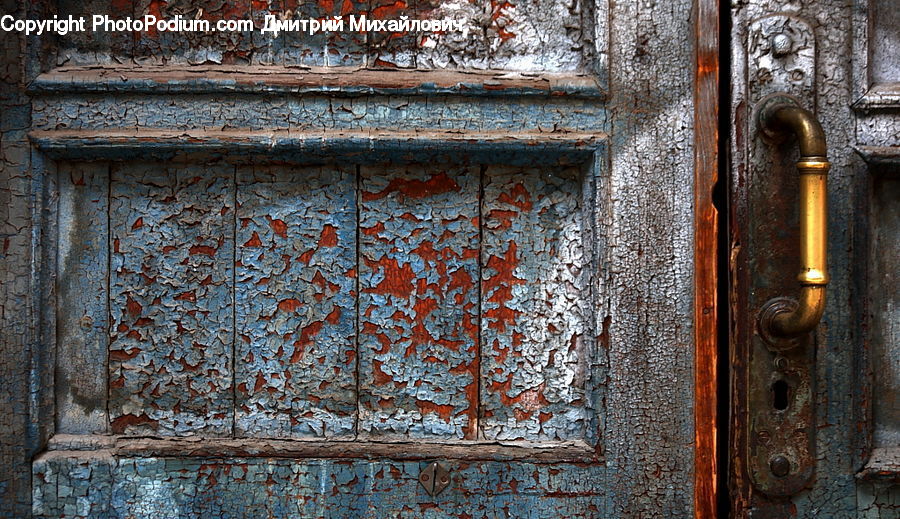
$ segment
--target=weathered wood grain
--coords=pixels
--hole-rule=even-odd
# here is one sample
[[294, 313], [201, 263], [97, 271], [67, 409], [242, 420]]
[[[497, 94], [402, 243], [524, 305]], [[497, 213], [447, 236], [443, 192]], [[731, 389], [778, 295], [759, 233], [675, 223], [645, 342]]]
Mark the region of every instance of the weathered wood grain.
[[240, 168], [238, 176], [236, 229], [237, 263], [235, 275], [236, 319], [235, 383], [236, 387], [236, 436], [303, 437], [342, 437], [356, 433], [356, 249], [356, 167], [350, 166], [301, 167], [277, 166], [268, 168]]
[[112, 172], [110, 214], [111, 245], [110, 294], [109, 408], [112, 433], [230, 435], [233, 421], [232, 392], [234, 228], [234, 167], [224, 166], [194, 166], [168, 167], [162, 163], [118, 165]]
[[719, 164], [719, 84], [720, 62], [719, 33], [720, 13], [718, 0], [700, 0], [695, 3], [697, 12], [695, 26], [696, 49], [694, 99], [694, 226], [694, 318], [695, 376], [694, 403], [695, 452], [694, 475], [694, 516], [698, 519], [713, 519], [725, 513], [719, 509], [719, 495], [725, 491], [721, 487], [720, 450], [727, 442], [726, 426], [727, 416], [720, 416], [719, 389], [724, 382], [720, 358], [720, 317], [718, 304], [721, 294], [720, 276], [725, 277], [725, 272], [719, 272], [720, 266], [727, 263], [719, 261], [720, 236], [719, 231], [720, 216], [714, 200]]
[[76, 163], [62, 165], [59, 169], [60, 201], [57, 221], [59, 230], [58, 259], [59, 268], [57, 294], [59, 305], [56, 381], [56, 426], [58, 431], [75, 434], [102, 433], [108, 431], [107, 398], [109, 339], [109, 295], [108, 278], [110, 237], [109, 224], [109, 165], [102, 163]]
[[117, 456], [130, 457], [215, 457], [314, 458], [419, 460], [434, 459], [437, 451], [446, 459], [473, 461], [525, 461], [544, 464], [565, 463], [594, 463], [598, 461], [597, 452], [584, 442], [574, 441], [565, 442], [551, 441], [498, 441], [494, 442], [442, 439], [431, 441], [412, 439], [401, 441], [362, 441], [354, 438], [308, 439], [242, 438], [233, 439], [196, 437], [138, 438], [111, 435], [80, 435], [58, 434], [49, 440], [48, 451], [108, 451]]
[[592, 421], [588, 381], [594, 358], [591, 323], [592, 313], [589, 281], [591, 262], [589, 233], [582, 209], [581, 170], [577, 167], [518, 168], [491, 165], [485, 169], [482, 207], [483, 223], [481, 302], [482, 366], [482, 430], [486, 439], [570, 440], [583, 439]]
[[473, 163], [494, 162], [510, 165], [552, 165], [584, 163], [590, 161], [607, 139], [606, 134], [518, 132], [511, 135], [506, 132], [490, 132], [420, 131], [408, 132], [377, 130], [305, 131], [278, 130], [260, 131], [186, 131], [154, 129], [137, 130], [103, 129], [99, 130], [51, 130], [30, 132], [29, 136], [35, 146], [52, 158], [60, 160], [128, 160], [138, 153], [147, 159], [185, 163], [224, 158], [234, 164], [313, 164], [332, 163], [336, 154], [363, 164], [394, 164], [454, 162], [463, 154]]
[[599, 178], [597, 231], [599, 238], [601, 272], [598, 293], [603, 294], [597, 327], [608, 365], [603, 445], [610, 471], [608, 516], [615, 517], [669, 518], [693, 516], [695, 455], [694, 392], [694, 215], [692, 210], [694, 193], [694, 72], [695, 44], [691, 2], [610, 2], [611, 31], [616, 35], [610, 42], [610, 105], [613, 115], [609, 155], [609, 174]]
[[360, 298], [359, 303], [360, 401], [359, 434], [377, 436], [475, 438], [477, 433], [479, 368], [478, 316], [479, 220], [478, 208], [479, 174], [475, 167], [441, 163], [437, 168], [418, 165], [385, 167], [361, 166], [359, 237]]
[[539, 72], [522, 74], [488, 70], [374, 70], [358, 67], [324, 67], [294, 68], [264, 65], [248, 66], [189, 66], [173, 64], [162, 66], [141, 66], [130, 64], [107, 65], [61, 66], [40, 75], [28, 88], [37, 94], [107, 92], [180, 93], [184, 94], [217, 92], [236, 93], [305, 93], [408, 95], [420, 94], [482, 97], [525, 96], [564, 98], [602, 98], [605, 94], [596, 77], [582, 72], [556, 73]]

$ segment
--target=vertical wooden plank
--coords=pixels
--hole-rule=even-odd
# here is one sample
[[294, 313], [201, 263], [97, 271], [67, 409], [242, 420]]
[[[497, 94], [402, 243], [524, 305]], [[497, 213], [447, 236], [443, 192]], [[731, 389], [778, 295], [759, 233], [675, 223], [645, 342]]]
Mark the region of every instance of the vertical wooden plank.
[[694, 183], [693, 145], [694, 139], [694, 2], [681, 0], [664, 2], [610, 2], [609, 18], [614, 21], [615, 37], [610, 38], [610, 106], [613, 111], [609, 174], [600, 178], [598, 207], [603, 209], [596, 227], [602, 241], [599, 282], [604, 299], [600, 311], [609, 366], [603, 439], [605, 462], [609, 470], [607, 485], [610, 495], [607, 517], [691, 517], [694, 513], [694, 387]]
[[[0, 517], [28, 517], [31, 509], [30, 463], [32, 446], [27, 428], [37, 417], [30, 416], [29, 361], [35, 332], [33, 310], [36, 305], [30, 289], [34, 275], [35, 254], [33, 236], [38, 223], [34, 219], [30, 148], [27, 132], [30, 123], [31, 99], [25, 93], [27, 63], [25, 39], [18, 32], [2, 31], [0, 35], [0, 54], [6, 66], [0, 68], [0, 107], [3, 115], [0, 119], [0, 177], [0, 412]], [[0, 10], [20, 18], [26, 17], [30, 9], [21, 1], [1, 0]]]
[[695, 121], [694, 144], [695, 170], [694, 174], [695, 248], [694, 252], [695, 286], [694, 291], [695, 391], [695, 427], [694, 510], [696, 519], [713, 519], [718, 517], [717, 508], [719, 475], [717, 462], [719, 441], [718, 394], [718, 299], [719, 295], [718, 276], [718, 213], [712, 196], [718, 177], [719, 157], [718, 153], [719, 51], [719, 0], [696, 0], [695, 34], [697, 50], [695, 58], [696, 75], [694, 114]]
[[57, 432], [76, 434], [105, 433], [108, 427], [107, 404], [107, 360], [109, 351], [108, 300], [109, 230], [108, 225], [109, 165], [101, 163], [62, 163], [59, 168], [60, 197], [59, 202], [58, 289], [58, 333], [56, 383]]
[[332, 437], [352, 435], [356, 429], [356, 167], [276, 167], [240, 170], [238, 190], [236, 292], [236, 434], [240, 436], [303, 437]]
[[486, 440], [583, 440], [591, 417], [588, 381], [592, 364], [591, 301], [588, 283], [590, 257], [581, 205], [580, 168], [541, 167], [533, 168], [490, 166], [485, 170], [483, 199], [482, 296], [481, 326], [483, 339], [482, 428]]
[[360, 339], [360, 435], [475, 439], [477, 430], [478, 356], [478, 298], [477, 283], [479, 238], [478, 209], [479, 174], [477, 168], [452, 165], [433, 166], [366, 166], [361, 168], [360, 239]]
[[111, 336], [110, 343], [110, 416], [112, 433], [184, 435], [229, 435], [232, 429], [232, 371], [233, 325], [232, 288], [234, 256], [233, 225], [234, 167], [190, 165], [169, 168], [161, 164], [128, 164], [112, 169], [110, 223], [112, 237], [110, 293]]

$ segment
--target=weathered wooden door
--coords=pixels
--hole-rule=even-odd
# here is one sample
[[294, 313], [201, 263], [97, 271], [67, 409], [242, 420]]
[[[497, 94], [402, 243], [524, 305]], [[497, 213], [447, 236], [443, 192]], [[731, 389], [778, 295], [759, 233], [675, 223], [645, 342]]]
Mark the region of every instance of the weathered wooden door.
[[[152, 26], [138, 32], [75, 32], [60, 36], [5, 33], [4, 191], [4, 215], [3, 399], [2, 512], [11, 517], [84, 518], [441, 517], [712, 517], [715, 485], [715, 214], [711, 199], [716, 168], [717, 7], [706, 1], [523, 0], [518, 2], [215, 0], [199, 1], [5, 2], [15, 18], [92, 15], [256, 21], [255, 30], [175, 33]], [[353, 30], [351, 16], [385, 20], [454, 20], [451, 29]], [[268, 14], [282, 21], [331, 19], [329, 32], [262, 32]]]
[[[893, 0], [793, 2], [754, 0], [736, 5], [732, 12], [732, 143], [730, 256], [732, 271], [732, 415], [730, 476], [734, 517], [898, 517], [900, 513], [900, 416], [897, 399], [900, 369], [900, 286], [897, 274], [900, 263], [900, 182], [900, 5]], [[798, 149], [798, 142], [810, 144], [817, 138], [778, 139], [764, 121], [775, 104], [795, 105], [783, 129], [792, 125], [808, 137], [811, 133], [797, 126], [801, 107], [821, 124], [827, 144], [827, 196], [827, 288], [814, 278], [810, 254], [801, 260], [801, 242], [815, 250], [820, 239], [810, 232], [804, 238], [799, 221], [815, 221], [816, 184], [826, 162]], [[802, 298], [822, 289], [827, 293], [824, 318], [811, 332], [797, 335], [793, 345], [769, 334], [765, 309], [779, 297]]]

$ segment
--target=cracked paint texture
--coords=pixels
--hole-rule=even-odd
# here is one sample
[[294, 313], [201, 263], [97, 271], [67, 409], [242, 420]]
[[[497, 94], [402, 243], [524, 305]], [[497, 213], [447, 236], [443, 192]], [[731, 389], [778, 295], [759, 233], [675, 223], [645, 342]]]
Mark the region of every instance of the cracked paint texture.
[[900, 516], [900, 486], [895, 482], [866, 482], [858, 483], [857, 496], [858, 519], [885, 519]]
[[[284, 32], [262, 34], [259, 29], [253, 33], [254, 52], [251, 58], [253, 64], [287, 66], [361, 66], [366, 63], [367, 34], [348, 31], [322, 32], [311, 35], [305, 32]], [[274, 15], [278, 20], [301, 19], [325, 20], [353, 14], [358, 16], [367, 12], [368, 2], [364, 0], [319, 0], [313, 1], [291, 0], [253, 0], [253, 18], [258, 28], [263, 28], [266, 15]], [[346, 18], [343, 26], [348, 27], [349, 22]]]
[[[615, 67], [609, 105], [615, 107], [615, 140], [599, 162], [610, 165], [601, 196], [611, 203], [595, 223], [606, 238], [602, 322], [605, 317], [610, 390], [604, 415], [604, 458], [593, 464], [494, 462], [453, 465], [454, 485], [437, 500], [424, 496], [415, 479], [421, 465], [377, 460], [360, 461], [194, 458], [180, 459], [112, 457], [45, 453], [34, 462], [34, 494], [27, 483], [11, 494], [17, 506], [34, 498], [36, 516], [190, 517], [229, 516], [296, 517], [328, 515], [391, 517], [499, 516], [534, 517], [672, 517], [689, 515], [692, 427], [687, 414], [691, 399], [690, 317], [681, 310], [690, 305], [690, 231], [691, 125], [683, 116], [690, 113], [693, 48], [686, 38], [694, 37], [690, 2], [614, 2], [581, 12], [581, 27], [571, 27], [571, 8], [559, 2], [536, 4], [553, 15], [534, 30], [538, 43], [505, 18], [522, 16], [532, 2], [484, 7], [485, 18], [471, 18], [483, 28], [496, 21], [498, 54], [481, 42], [437, 42], [408, 51], [402, 38], [391, 52], [401, 57], [415, 53], [415, 67], [530, 69], [573, 71], [583, 64], [582, 42], [594, 19], [614, 20], [617, 37], [609, 47]], [[45, 375], [26, 372], [42, 339], [29, 312], [41, 306], [33, 271], [52, 279], [53, 265], [41, 264], [39, 208], [30, 205], [41, 196], [42, 183], [22, 166], [42, 154], [30, 153], [24, 131], [31, 127], [94, 129], [144, 127], [191, 129], [214, 128], [446, 128], [464, 133], [477, 128], [507, 132], [534, 130], [562, 133], [583, 127], [598, 132], [610, 125], [603, 100], [540, 99], [511, 96], [493, 99], [432, 96], [372, 96], [169, 94], [162, 85], [135, 94], [107, 93], [36, 97], [34, 111], [22, 100], [22, 118], [4, 129], [4, 139], [22, 145], [3, 149], [12, 199], [10, 213], [17, 226], [10, 232], [12, 265], [4, 305], [5, 338], [2, 386], [14, 410], [0, 421], [16, 442], [3, 443], [3, 466], [23, 475], [42, 443], [27, 427], [42, 418], [31, 410], [41, 404], [41, 395], [28, 395], [28, 383]], [[123, 432], [160, 435], [189, 434], [178, 425], [216, 436], [220, 421], [205, 430], [196, 416], [216, 417], [218, 409], [183, 410], [175, 404], [230, 403], [228, 397], [212, 399], [212, 392], [224, 390], [227, 346], [237, 341], [220, 312], [236, 314], [220, 284], [236, 277], [233, 257], [186, 257], [156, 249], [157, 243], [141, 238], [111, 254], [112, 367], [110, 409], [118, 419], [127, 410], [152, 412], [158, 425], [117, 422]], [[183, 169], [201, 169], [203, 179], [221, 182], [188, 193], [193, 206], [162, 209], [149, 191], [112, 199], [112, 233], [121, 236], [134, 232], [136, 212], [124, 206], [144, 197], [141, 227], [164, 231], [186, 245], [199, 236], [208, 248], [238, 231], [216, 227], [214, 213], [229, 204], [226, 194], [236, 190], [214, 166], [153, 166], [174, 174]], [[187, 45], [159, 40], [145, 42], [161, 59], [139, 56], [141, 64], [232, 63], [258, 59], [255, 40], [245, 57], [246, 42], [204, 40], [200, 35]], [[166, 316], [153, 329], [154, 341], [127, 336], [154, 305], [156, 291], [167, 315], [183, 314], [205, 322], [186, 333], [171, 333]], [[143, 263], [153, 266], [151, 251], [178, 284], [198, 285], [216, 293], [193, 307], [169, 286], [142, 285]], [[454, 396], [449, 425], [438, 413], [427, 413], [447, 436], [471, 434], [471, 404]], [[202, 2], [214, 17], [231, 8], [252, 15], [258, 2]], [[127, 11], [184, 7], [187, 2], [116, 2]], [[216, 367], [194, 376], [181, 372], [183, 355]], [[453, 357], [473, 374], [453, 373], [463, 388], [477, 372], [461, 348]], [[110, 62], [135, 62], [135, 50], [108, 50]], [[189, 226], [169, 222], [161, 213], [195, 215]], [[180, 383], [154, 395], [155, 381], [177, 377]], [[195, 336], [204, 340], [203, 349], [188, 343], [166, 350], [168, 344]], [[196, 396], [186, 389], [198, 380], [211, 382]], [[431, 294], [479, 298], [440, 287]], [[534, 51], [503, 52], [527, 41]], [[517, 36], [498, 43], [500, 27]], [[457, 267], [483, 284], [480, 271]], [[686, 403], [680, 410], [671, 406], [672, 394]], [[128, 295], [142, 306], [128, 313]], [[170, 188], [161, 178], [153, 193]], [[208, 270], [190, 278], [192, 266]], [[419, 239], [398, 233], [400, 242]], [[399, 319], [387, 323], [413, 327]], [[194, 263], [223, 260], [221, 265]], [[553, 354], [554, 363], [568, 360]], [[442, 50], [452, 44], [460, 51]]]
[[[39, 242], [35, 239], [42, 225], [40, 214], [42, 184], [30, 171], [34, 162], [27, 133], [30, 126], [31, 98], [25, 91], [28, 79], [25, 66], [26, 40], [16, 32], [0, 32], [0, 52], [4, 65], [0, 70], [0, 185], [0, 517], [27, 517], [30, 510], [31, 492], [29, 469], [33, 452], [39, 441], [42, 426], [47, 423], [44, 407], [45, 398], [35, 398], [35, 381], [41, 386], [47, 382], [46, 367], [33, 365], [42, 332], [34, 311], [44, 305], [35, 288], [41, 277], [37, 275], [45, 267]], [[4, 13], [24, 15], [27, 7], [21, 2], [3, 0], [0, 4]], [[49, 414], [52, 421], [52, 407]]]
[[[103, 64], [119, 62], [123, 56], [134, 56], [134, 34], [123, 31], [89, 31], [71, 32], [59, 38], [59, 46], [56, 58], [56, 65]], [[133, 15], [133, 0], [56, 0], [58, 18], [75, 17], [85, 17], [88, 22], [86, 28], [90, 28], [90, 17], [95, 14], [107, 14], [116, 19], [121, 19]]]
[[240, 170], [237, 193], [236, 327], [236, 432], [237, 436], [302, 437], [334, 437], [351, 435], [355, 432], [356, 410], [356, 167], [277, 167]]
[[[185, 31], [181, 32], [159, 31], [155, 28], [135, 34], [135, 42], [133, 48], [133, 59], [138, 63], [154, 64], [183, 63], [196, 65], [206, 63], [237, 64], [249, 62], [252, 50], [252, 34], [248, 32], [226, 31]], [[251, 0], [113, 0], [110, 4], [113, 10], [121, 3], [121, 12], [129, 3], [133, 5], [134, 17], [152, 15], [161, 20], [173, 20], [178, 15], [187, 20], [199, 19], [208, 20], [213, 29], [217, 20], [234, 20], [251, 18]]]
[[482, 69], [555, 72], [580, 71], [592, 56], [593, 44], [590, 39], [592, 32], [591, 7], [582, 1], [532, 0], [513, 2], [502, 0], [475, 2], [460, 0], [411, 0], [407, 2], [393, 2], [389, 0], [373, 0], [371, 14], [377, 18], [396, 18], [407, 15], [410, 19], [451, 19], [463, 22], [465, 30], [440, 33], [370, 33], [370, 65], [388, 67], [430, 69]]
[[[335, 166], [208, 167], [142, 164], [113, 167], [109, 238], [103, 220], [82, 233], [95, 242], [109, 240], [112, 270], [109, 296], [112, 319], [109, 353], [110, 423], [112, 433], [207, 434], [246, 437], [355, 437], [358, 408], [361, 436], [546, 441], [596, 438], [594, 401], [586, 378], [597, 362], [586, 328], [591, 313], [585, 248], [589, 246], [580, 168], [448, 165], [436, 171], [420, 165], [364, 166]], [[105, 166], [97, 166], [93, 177], [73, 176], [74, 188], [89, 177], [93, 183], [81, 203], [85, 210], [104, 212]], [[97, 263], [107, 252], [96, 244], [77, 261]], [[79, 432], [81, 425], [72, 420], [60, 422], [64, 432]], [[90, 330], [66, 325], [67, 333], [90, 338]], [[236, 398], [233, 432], [228, 398], [232, 388]], [[92, 290], [104, 300], [105, 284], [99, 279]], [[90, 426], [100, 432], [106, 429], [102, 415]], [[356, 374], [357, 339], [361, 356], [359, 381]], [[356, 296], [357, 268], [361, 269], [361, 293]], [[93, 280], [90, 267], [80, 276]], [[228, 261], [236, 249], [234, 271]], [[63, 368], [61, 376], [79, 375]]]
[[129, 164], [112, 170], [110, 216], [111, 239], [110, 292], [111, 333], [109, 357], [109, 407], [112, 433], [146, 434], [150, 433], [226, 435], [232, 431], [232, 380], [233, 314], [231, 285], [234, 265], [233, 228], [234, 168], [222, 166], [186, 166], [170, 167], [160, 164]]
[[[598, 362], [590, 342], [589, 233], [581, 167], [472, 166], [448, 163], [434, 169], [418, 164], [343, 166], [168, 166], [157, 163], [113, 166], [108, 236], [104, 219], [82, 233], [96, 245], [77, 256], [102, 274], [106, 249], [95, 244], [107, 240], [112, 269], [109, 292], [100, 277], [91, 286], [100, 303], [108, 296], [112, 319], [109, 350], [110, 426], [112, 433], [178, 435], [204, 434], [278, 438], [378, 437], [550, 441], [596, 440], [596, 408], [588, 378]], [[92, 179], [82, 211], [104, 212], [105, 166], [99, 165], [91, 177], [72, 177], [74, 185]], [[80, 432], [81, 424], [72, 420], [60, 422], [63, 432]], [[90, 339], [90, 330], [66, 325], [65, 332]], [[106, 431], [102, 415], [91, 427]], [[61, 377], [80, 375], [64, 368]], [[89, 267], [80, 277], [95, 278]]]
[[583, 439], [591, 419], [587, 382], [592, 367], [591, 336], [591, 301], [588, 288], [590, 257], [581, 200], [580, 168], [518, 168], [490, 165], [484, 174], [481, 325], [483, 344], [483, 429], [485, 438], [493, 440], [562, 440]]
[[353, 517], [432, 518], [516, 517], [526, 519], [589, 518], [602, 516], [606, 494], [595, 482], [602, 477], [605, 469], [597, 465], [560, 464], [556, 469], [532, 463], [476, 462], [446, 462], [451, 471], [451, 486], [435, 498], [428, 495], [418, 482], [418, 474], [427, 463], [380, 460], [297, 460], [266, 458], [127, 458], [72, 452], [53, 452], [36, 461], [32, 470], [35, 490], [34, 518], [103, 519], [142, 517], [170, 519], [264, 517], [268, 518]]
[[62, 96], [50, 102], [43, 98], [35, 98], [34, 128], [47, 129], [68, 129], [115, 128], [121, 126], [184, 129], [231, 127], [256, 129], [263, 128], [302, 130], [389, 128], [397, 118], [403, 118], [408, 128], [476, 131], [485, 130], [516, 132], [526, 129], [534, 131], [542, 128], [563, 127], [576, 131], [604, 128], [610, 116], [603, 106], [591, 101], [578, 99], [550, 98], [526, 102], [517, 100], [512, 108], [508, 99], [485, 98], [474, 105], [469, 98], [454, 96], [436, 98], [400, 95], [369, 98], [306, 96], [299, 97], [275, 96], [238, 96], [204, 95], [188, 98], [181, 96], [152, 96], [125, 94], [116, 97], [94, 95]]
[[[189, 64], [270, 65], [291, 67], [324, 66], [342, 66], [390, 68], [504, 70], [539, 72], [579, 72], [589, 66], [595, 47], [594, 7], [590, 2], [558, 0], [501, 1], [425, 0], [394, 1], [384, 0], [320, 0], [305, 2], [294, 0], [204, 0], [199, 2], [182, 0], [92, 0], [85, 5], [64, 1], [61, 6], [62, 15], [89, 16], [96, 14], [107, 14], [114, 19], [152, 15], [160, 19], [174, 19], [177, 14], [188, 20], [208, 20], [213, 28], [218, 20], [254, 20], [254, 31], [167, 32], [154, 29], [135, 33], [102, 31], [70, 34], [61, 37], [57, 65], [134, 62], [147, 65]], [[463, 22], [464, 31], [448, 32], [352, 32], [349, 28], [349, 15], [381, 19], [451, 19]], [[331, 17], [344, 17], [344, 30], [310, 35], [305, 32], [262, 33], [266, 14], [282, 19], [327, 19]]]
[[478, 345], [478, 211], [479, 173], [472, 167], [445, 165], [434, 168], [419, 166], [361, 167], [360, 232], [360, 293], [359, 310], [360, 386], [366, 389], [360, 395], [360, 433], [376, 436], [395, 435], [424, 438], [475, 438], [477, 429]]

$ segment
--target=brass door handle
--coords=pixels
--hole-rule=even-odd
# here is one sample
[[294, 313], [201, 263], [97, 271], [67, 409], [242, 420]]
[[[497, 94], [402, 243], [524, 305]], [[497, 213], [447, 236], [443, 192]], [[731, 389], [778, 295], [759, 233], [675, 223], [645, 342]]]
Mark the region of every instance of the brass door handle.
[[800, 249], [801, 271], [798, 277], [801, 289], [798, 299], [781, 297], [770, 300], [763, 307], [760, 317], [760, 326], [763, 337], [770, 346], [777, 350], [793, 347], [796, 343], [793, 339], [809, 332], [817, 326], [824, 312], [828, 279], [827, 264], [827, 174], [831, 166], [827, 159], [827, 149], [824, 132], [815, 115], [800, 106], [792, 99], [785, 96], [777, 96], [769, 99], [758, 112], [760, 128], [771, 137], [780, 138], [792, 133], [797, 136], [801, 156], [796, 165], [799, 175], [800, 227]]

